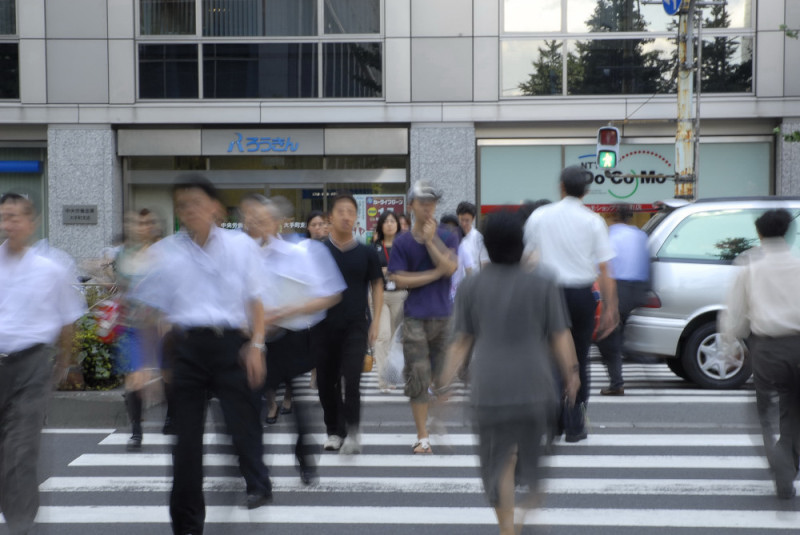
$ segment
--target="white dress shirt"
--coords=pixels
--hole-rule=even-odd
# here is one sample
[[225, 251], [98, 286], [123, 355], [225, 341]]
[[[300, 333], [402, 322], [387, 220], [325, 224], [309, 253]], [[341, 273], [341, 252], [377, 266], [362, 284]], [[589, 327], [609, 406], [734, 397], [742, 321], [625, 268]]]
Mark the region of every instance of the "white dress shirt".
[[488, 254], [484, 242], [482, 234], [474, 227], [473, 227], [462, 240], [460, 246], [466, 248], [474, 264], [466, 267], [470, 267], [475, 273], [481, 269], [482, 265], [490, 262]]
[[726, 303], [727, 307], [720, 315], [720, 328], [725, 345], [732, 343], [737, 339], [743, 339], [751, 332], [757, 336], [774, 337], [790, 336], [800, 334], [800, 260], [792, 255], [789, 246], [783, 238], [768, 238], [763, 240], [759, 251], [747, 255], [749, 262], [742, 266], [728, 295]]
[[249, 313], [251, 302], [263, 298], [265, 280], [257, 244], [244, 233], [220, 229], [214, 225], [205, 244], [201, 247], [185, 232], [180, 232], [166, 238], [150, 247], [150, 252], [154, 258], [154, 269], [130, 292], [130, 296], [162, 311], [169, 322], [184, 328], [196, 327], [245, 328], [249, 327]]
[[74, 288], [69, 271], [51, 260], [36, 253], [33, 249], [28, 249], [22, 256], [10, 255], [6, 242], [0, 245], [0, 353], [11, 353], [23, 350], [38, 344], [55, 344], [63, 327], [72, 324], [86, 312], [85, 298]]
[[[325, 246], [315, 240], [306, 240], [298, 244], [294, 244], [279, 237], [273, 237], [269, 243], [261, 248], [261, 257], [266, 275], [266, 289], [263, 300], [265, 309], [280, 308], [300, 305], [315, 299], [333, 296], [345, 290], [346, 284], [334, 260]], [[324, 310], [312, 314], [295, 316], [275, 322], [278, 326], [291, 330], [305, 330], [323, 320], [326, 314]]]
[[598, 264], [610, 261], [615, 255], [610, 245], [607, 226], [602, 217], [585, 207], [580, 199], [568, 196], [559, 202], [543, 206], [534, 211], [526, 222], [524, 238], [526, 255], [536, 255], [541, 263], [556, 275], [559, 284], [566, 287], [582, 287], [591, 285], [596, 280]]

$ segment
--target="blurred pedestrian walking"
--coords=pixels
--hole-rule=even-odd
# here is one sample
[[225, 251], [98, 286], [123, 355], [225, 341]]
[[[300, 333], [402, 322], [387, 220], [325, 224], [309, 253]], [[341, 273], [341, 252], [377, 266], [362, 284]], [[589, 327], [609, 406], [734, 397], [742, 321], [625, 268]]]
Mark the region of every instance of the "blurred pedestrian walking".
[[125, 215], [125, 239], [113, 262], [114, 279], [119, 295], [120, 314], [117, 324], [117, 336], [116, 367], [118, 372], [125, 375], [125, 403], [131, 425], [131, 436], [127, 445], [129, 451], [139, 450], [142, 445], [142, 417], [144, 398], [144, 389], [151, 378], [151, 371], [158, 368], [159, 340], [156, 324], [149, 320], [143, 306], [135, 299], [130, 298], [130, 292], [147, 274], [152, 267], [152, 258], [149, 251], [150, 246], [162, 236], [157, 217], [147, 208]]
[[[797, 476], [800, 453], [800, 262], [792, 253], [786, 238], [797, 239], [797, 223], [787, 210], [768, 210], [756, 220], [755, 224], [761, 243], [760, 252], [749, 255], [749, 261], [743, 264], [727, 297], [726, 308], [720, 315], [719, 325], [722, 338], [722, 352], [730, 359], [741, 351], [738, 340], [747, 339], [757, 396], [767, 399], [777, 393], [779, 420], [779, 437], [776, 442], [770, 433], [764, 433], [767, 457], [775, 481], [777, 497], [786, 500], [795, 496], [794, 480]], [[759, 409], [762, 427], [772, 430], [770, 415], [764, 412], [769, 404], [760, 404]]]
[[41, 433], [51, 389], [65, 379], [72, 355], [74, 324], [87, 310], [83, 296], [72, 286], [76, 282], [71, 271], [29, 248], [38, 223], [35, 205], [27, 198], [15, 193], [4, 193], [0, 199], [0, 233], [6, 238], [0, 246], [0, 508], [11, 535], [26, 535], [32, 530], [39, 506], [39, 480], [37, 476]]
[[380, 390], [385, 393], [395, 386], [387, 383], [386, 370], [387, 359], [393, 336], [403, 320], [403, 308], [407, 295], [407, 290], [398, 289], [394, 281], [389, 280], [387, 273], [389, 261], [392, 251], [394, 240], [400, 231], [398, 216], [393, 211], [385, 211], [379, 218], [376, 225], [373, 246], [376, 250], [384, 277], [384, 292], [383, 309], [380, 315], [381, 320], [373, 354], [376, 363]]
[[265, 375], [264, 351], [263, 274], [256, 244], [246, 234], [218, 228], [214, 222], [220, 206], [215, 187], [201, 175], [186, 175], [173, 188], [176, 213], [184, 229], [150, 247], [156, 258], [156, 267], [138, 286], [134, 296], [147, 304], [162, 311], [175, 332], [173, 339], [175, 360], [173, 374], [175, 431], [177, 436], [173, 457], [173, 486], [169, 502], [173, 533], [179, 535], [203, 533], [205, 518], [205, 504], [203, 494], [203, 435], [209, 391], [218, 397], [246, 485], [246, 506], [252, 509], [272, 501], [272, 490], [268, 470], [263, 461], [262, 426], [260, 420], [262, 387]]
[[435, 392], [445, 397], [458, 370], [471, 351], [473, 373], [471, 401], [473, 420], [479, 439], [479, 452], [484, 490], [497, 515], [501, 535], [514, 535], [522, 525], [514, 526], [515, 486], [519, 488], [519, 506], [525, 510], [535, 507], [538, 495], [539, 463], [544, 448], [542, 439], [551, 420], [550, 415], [559, 403], [551, 369], [556, 364], [564, 381], [563, 388], [569, 403], [574, 403], [579, 384], [578, 367], [561, 289], [552, 278], [543, 276], [539, 270], [531, 272], [520, 265], [523, 252], [523, 230], [517, 215], [505, 212], [490, 214], [485, 227], [485, 242], [491, 262], [478, 274], [463, 281], [457, 294], [454, 312], [454, 340], [450, 347], [441, 380], [443, 386]]
[[438, 381], [441, 371], [448, 339], [452, 302], [450, 295], [451, 277], [457, 268], [457, 236], [438, 227], [435, 217], [436, 205], [442, 195], [425, 182], [417, 182], [409, 190], [408, 197], [414, 220], [412, 229], [396, 238], [388, 268], [390, 279], [400, 288], [410, 290], [404, 308], [403, 336], [405, 395], [409, 397], [418, 440], [412, 446], [413, 453], [428, 454], [432, 453], [427, 426], [430, 390]]
[[[279, 413], [274, 399], [275, 393], [280, 386], [290, 387], [293, 380], [313, 367], [310, 343], [311, 330], [325, 315], [325, 311], [339, 301], [345, 284], [334, 262], [326, 248], [320, 244], [312, 249], [283, 239], [277, 234], [283, 214], [280, 207], [261, 195], [253, 194], [242, 198], [241, 207], [245, 230], [261, 244], [260, 249], [267, 287], [264, 297], [265, 319], [267, 330], [267, 373], [264, 390], [272, 397], [270, 407], [276, 420]], [[279, 414], [293, 414], [297, 433], [295, 455], [301, 480], [306, 486], [318, 480], [315, 459], [315, 446], [310, 434], [307, 403], [295, 399], [290, 410]]]
[[596, 302], [592, 293], [592, 285], [597, 279], [603, 301], [603, 309], [598, 328], [598, 340], [606, 337], [615, 329], [618, 322], [616, 291], [614, 281], [609, 274], [608, 262], [615, 256], [609, 242], [607, 227], [602, 217], [585, 207], [582, 201], [592, 176], [590, 172], [578, 166], [564, 168], [560, 176], [561, 201], [539, 207], [531, 214], [525, 226], [525, 244], [526, 254], [537, 258], [541, 265], [556, 275], [556, 280], [563, 290], [571, 321], [571, 330], [580, 370], [581, 385], [574, 408], [564, 411], [565, 441], [576, 442], [587, 437], [584, 414], [589, 397], [589, 352], [595, 320]]
[[[313, 350], [316, 357], [319, 395], [323, 410], [327, 436], [323, 449], [346, 454], [361, 453], [360, 419], [361, 407], [360, 382], [366, 350], [376, 341], [383, 307], [383, 276], [377, 254], [374, 249], [355, 240], [353, 236], [358, 207], [356, 200], [352, 195], [340, 194], [333, 199], [330, 215], [331, 233], [325, 242], [339, 269], [347, 286], [339, 303], [332, 307], [312, 337]], [[368, 318], [368, 294], [370, 290], [375, 311], [370, 324]]]
[[609, 228], [609, 241], [615, 256], [609, 263], [611, 277], [615, 280], [619, 313], [619, 323], [612, 333], [596, 342], [607, 369], [610, 382], [609, 386], [600, 390], [600, 395], [624, 395], [624, 382], [622, 370], [622, 351], [624, 339], [624, 326], [631, 312], [645, 302], [650, 280], [650, 259], [646, 233], [631, 223], [633, 213], [628, 204], [618, 204], [615, 208], [612, 224]]

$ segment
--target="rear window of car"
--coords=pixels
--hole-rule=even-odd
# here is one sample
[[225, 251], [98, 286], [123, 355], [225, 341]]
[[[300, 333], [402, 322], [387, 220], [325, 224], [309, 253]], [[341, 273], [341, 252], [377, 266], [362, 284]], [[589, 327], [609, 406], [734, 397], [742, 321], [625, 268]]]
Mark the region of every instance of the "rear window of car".
[[[672, 232], [657, 253], [658, 259], [727, 263], [731, 262], [741, 253], [759, 244], [759, 240], [755, 227], [755, 220], [766, 210], [761, 209], [739, 209], [717, 210], [692, 214], [685, 218]], [[795, 220], [787, 233], [787, 241], [791, 244], [795, 254], [800, 256], [800, 238]], [[795, 209], [790, 211], [796, 220], [800, 215], [800, 210]]]

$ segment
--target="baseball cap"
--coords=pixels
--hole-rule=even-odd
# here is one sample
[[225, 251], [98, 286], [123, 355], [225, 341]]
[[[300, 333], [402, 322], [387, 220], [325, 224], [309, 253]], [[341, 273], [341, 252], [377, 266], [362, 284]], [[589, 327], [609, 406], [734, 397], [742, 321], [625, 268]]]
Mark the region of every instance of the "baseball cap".
[[441, 199], [442, 193], [426, 182], [422, 181], [418, 181], [412, 185], [408, 192], [408, 201], [409, 203], [415, 199], [433, 201], [437, 201]]

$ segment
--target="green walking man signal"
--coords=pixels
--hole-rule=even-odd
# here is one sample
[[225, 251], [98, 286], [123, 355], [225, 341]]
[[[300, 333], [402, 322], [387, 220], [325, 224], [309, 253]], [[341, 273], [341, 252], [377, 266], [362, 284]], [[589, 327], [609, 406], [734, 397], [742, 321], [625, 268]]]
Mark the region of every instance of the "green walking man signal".
[[598, 166], [603, 169], [611, 169], [616, 167], [619, 150], [620, 135], [617, 127], [599, 127], [597, 135], [597, 150], [596, 154]]

